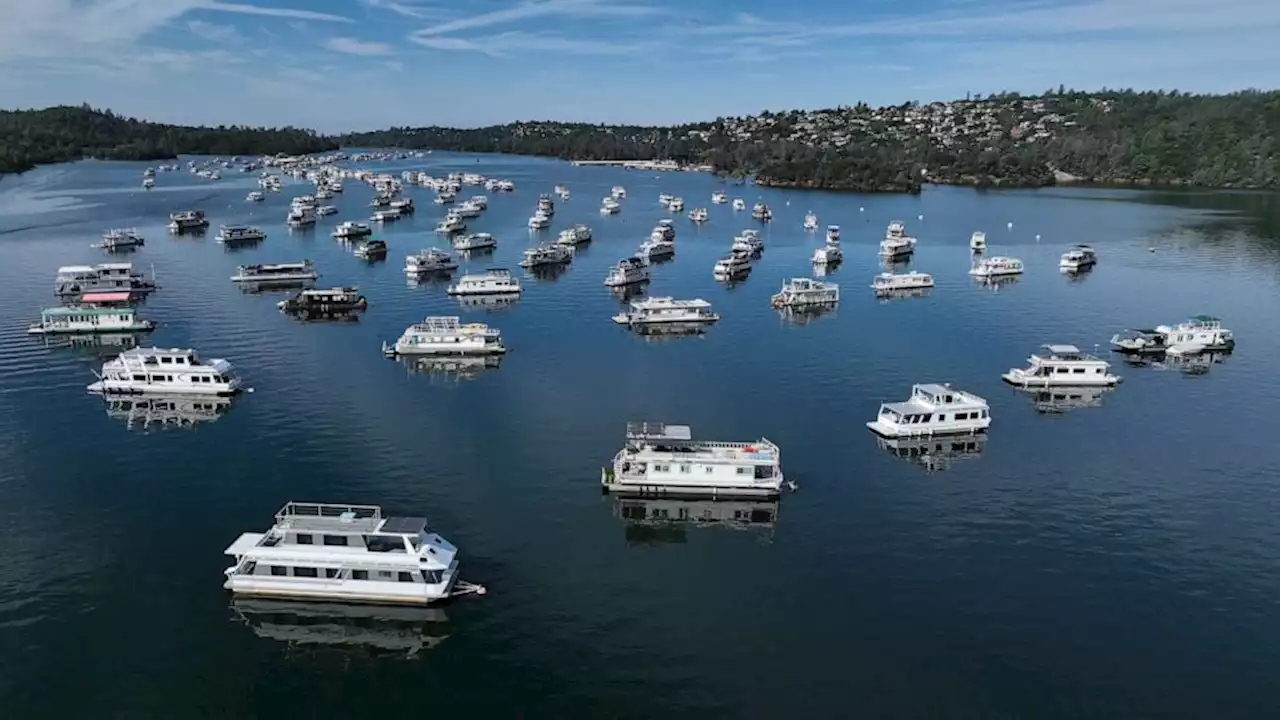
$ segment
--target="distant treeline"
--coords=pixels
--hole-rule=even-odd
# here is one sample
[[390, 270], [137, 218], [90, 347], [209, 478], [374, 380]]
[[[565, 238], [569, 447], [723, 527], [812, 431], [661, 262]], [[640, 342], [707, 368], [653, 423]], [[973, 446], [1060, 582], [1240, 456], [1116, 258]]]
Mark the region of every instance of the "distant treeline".
[[21, 172], [40, 164], [55, 163], [88, 158], [131, 160], [156, 160], [172, 158], [179, 154], [234, 155], [262, 155], [282, 152], [292, 154], [319, 152], [336, 148], [336, 142], [309, 130], [293, 128], [269, 129], [241, 127], [189, 127], [146, 122], [118, 116], [110, 111], [99, 111], [86, 106], [68, 106], [26, 111], [0, 111], [0, 173]]
[[[619, 126], [550, 122], [525, 122], [474, 129], [393, 127], [383, 131], [327, 136], [296, 128], [188, 127], [141, 122], [83, 106], [0, 113], [0, 172], [22, 171], [38, 164], [90, 157], [128, 159], [162, 159], [178, 154], [245, 155], [318, 152], [341, 146], [370, 148], [385, 147], [521, 154], [587, 160], [666, 159], [712, 166], [717, 172], [736, 177], [754, 176], [759, 184], [912, 193], [924, 182], [988, 186], [1037, 186], [1065, 182], [1280, 189], [1280, 92], [1253, 91], [1222, 95], [1121, 91], [1084, 92], [1060, 90], [1033, 97], [1006, 94], [954, 104], [959, 111], [984, 118], [983, 132], [943, 132], [931, 122], [918, 121], [925, 109], [912, 104], [876, 110], [863, 105], [818, 112], [795, 111], [669, 127]], [[1051, 113], [1055, 119], [1050, 133], [1029, 141], [1026, 125]], [[812, 121], [825, 114], [826, 125]]]

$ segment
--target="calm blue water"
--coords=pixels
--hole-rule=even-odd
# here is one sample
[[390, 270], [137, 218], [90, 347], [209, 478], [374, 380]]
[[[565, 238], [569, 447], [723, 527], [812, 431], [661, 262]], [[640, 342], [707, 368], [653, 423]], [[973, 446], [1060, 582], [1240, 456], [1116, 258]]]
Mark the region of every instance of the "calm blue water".
[[[0, 329], [0, 703], [6, 717], [362, 717], [465, 713], [476, 717], [1265, 716], [1280, 703], [1280, 532], [1275, 521], [1280, 452], [1270, 432], [1280, 396], [1270, 360], [1280, 352], [1280, 223], [1275, 196], [1066, 190], [988, 193], [930, 188], [919, 197], [845, 195], [729, 187], [730, 196], [763, 197], [776, 212], [764, 255], [747, 281], [729, 289], [711, 280], [712, 264], [750, 219], [723, 204], [700, 229], [680, 216], [677, 259], [654, 268], [653, 294], [707, 298], [725, 318], [702, 337], [647, 341], [608, 322], [621, 303], [600, 284], [609, 265], [634, 251], [660, 216], [658, 192], [682, 194], [688, 208], [706, 203], [719, 181], [697, 173], [656, 176], [535, 159], [438, 155], [388, 169], [475, 170], [518, 183], [471, 226], [499, 237], [497, 253], [469, 267], [514, 266], [535, 237], [524, 227], [537, 195], [563, 182], [575, 198], [558, 204], [554, 230], [586, 221], [597, 238], [556, 281], [528, 280], [523, 298], [501, 311], [459, 308], [438, 284], [408, 286], [401, 270], [405, 253], [440, 243], [431, 231], [442, 212], [425, 189], [407, 189], [420, 212], [380, 233], [392, 249], [386, 263], [366, 264], [328, 236], [333, 223], [368, 216], [371, 190], [349, 181], [337, 214], [310, 233], [288, 233], [282, 220], [299, 183], [255, 206], [243, 201], [254, 180], [238, 173], [213, 184], [182, 173], [160, 174], [153, 192], [139, 189], [141, 164], [86, 162], [0, 180], [0, 301], [9, 311]], [[221, 587], [222, 549], [242, 531], [263, 529], [289, 499], [383, 504], [390, 512], [423, 514], [464, 552], [463, 576], [491, 590], [427, 616], [299, 616], [292, 608], [235, 608]], [[161, 324], [152, 341], [231, 359], [254, 389], [220, 418], [185, 428], [132, 427], [83, 389], [110, 349], [50, 347], [22, 332], [51, 296], [57, 266], [106, 259], [90, 245], [109, 226], [137, 226], [149, 243], [130, 258], [163, 285], [142, 309]], [[597, 479], [634, 418], [690, 423], [699, 438], [775, 440], [800, 491], [781, 498], [774, 523], [742, 532], [723, 527], [630, 528]], [[1095, 407], [1048, 414], [998, 378], [1043, 342], [1103, 345], [1114, 331], [1176, 320], [1201, 311], [1223, 316], [1240, 348], [1197, 374], [1166, 366], [1118, 367], [1126, 382]], [[879, 406], [924, 381], [947, 381], [989, 398], [995, 424], [980, 453], [923, 460], [894, 456], [863, 427]], [[428, 314], [457, 314], [499, 326], [511, 351], [498, 368], [458, 375], [419, 373], [379, 356], [379, 345]], [[227, 279], [238, 264], [306, 259], [318, 264], [322, 285], [359, 284], [371, 307], [357, 324], [301, 324], [275, 310], [281, 295], [244, 294]], [[847, 261], [832, 274], [845, 295], [838, 311], [803, 324], [784, 320], [767, 303], [786, 277], [806, 274], [819, 237], [800, 231], [805, 211], [842, 226]], [[939, 287], [928, 297], [881, 304], [869, 292], [878, 241], [890, 219], [903, 219], [920, 242], [913, 268], [933, 273]], [[168, 212], [202, 207], [215, 223], [263, 224], [270, 236], [258, 247], [230, 253], [212, 239], [166, 234]], [[986, 229], [992, 252], [1024, 259], [1027, 275], [995, 293], [969, 281], [968, 236]], [[1058, 275], [1057, 256], [1078, 241], [1096, 246], [1102, 263], [1079, 283]], [[616, 183], [630, 191], [620, 216], [600, 217], [598, 201]]]

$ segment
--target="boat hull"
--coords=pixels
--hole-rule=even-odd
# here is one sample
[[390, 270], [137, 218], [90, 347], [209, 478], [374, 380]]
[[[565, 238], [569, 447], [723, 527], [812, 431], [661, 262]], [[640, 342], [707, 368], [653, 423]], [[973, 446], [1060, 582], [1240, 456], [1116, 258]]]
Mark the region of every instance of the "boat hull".
[[68, 327], [51, 327], [38, 325], [32, 325], [27, 329], [28, 334], [37, 335], [64, 335], [87, 334], [148, 332], [155, 329], [155, 323], [151, 321], [143, 321], [132, 325], [114, 326]]
[[124, 383], [106, 380], [100, 380], [87, 386], [88, 392], [92, 394], [113, 395], [209, 396], [230, 397], [239, 394], [243, 388], [238, 384], [228, 387], [209, 388], [184, 386], [176, 387], [170, 385], [158, 386], [146, 384]]
[[1110, 374], [1105, 374], [1100, 377], [1092, 377], [1088, 376], [1058, 379], [1053, 377], [1041, 377], [1029, 375], [1014, 371], [1008, 371], [1001, 376], [1006, 383], [1023, 388], [1081, 387], [1113, 387], [1121, 381], [1121, 376]]
[[780, 474], [767, 484], [758, 484], [734, 486], [687, 485], [646, 482], [644, 479], [619, 477], [611, 468], [603, 468], [601, 475], [602, 491], [621, 496], [648, 497], [678, 496], [707, 498], [726, 497], [759, 497], [772, 498], [781, 495], [784, 479]]
[[990, 426], [990, 417], [974, 423], [938, 425], [934, 426], [905, 428], [899, 425], [882, 422], [878, 419], [866, 423], [867, 427], [876, 434], [888, 438], [928, 436], [966, 435], [982, 433]]
[[308, 273], [300, 273], [269, 275], [234, 275], [229, 278], [234, 282], [249, 283], [293, 282], [314, 280], [318, 278], [318, 274], [313, 272]]

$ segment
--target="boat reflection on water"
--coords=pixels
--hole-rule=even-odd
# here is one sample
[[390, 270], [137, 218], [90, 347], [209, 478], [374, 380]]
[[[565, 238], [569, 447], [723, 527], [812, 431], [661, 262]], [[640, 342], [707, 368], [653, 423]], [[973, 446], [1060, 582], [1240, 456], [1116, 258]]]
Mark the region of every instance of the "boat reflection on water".
[[897, 301], [927, 297], [931, 294], [932, 288], [911, 288], [909, 289], [883, 290], [877, 293], [877, 299], [881, 304]]
[[353, 309], [344, 311], [299, 310], [293, 311], [281, 311], [286, 315], [301, 322], [310, 323], [354, 323], [359, 321], [362, 311]]
[[634, 334], [648, 341], [660, 341], [680, 338], [701, 337], [706, 333], [709, 326], [705, 323], [673, 323], [657, 323], [634, 325], [631, 329]]
[[564, 275], [569, 270], [570, 264], [566, 262], [537, 265], [526, 269], [526, 273], [538, 281], [554, 282]]
[[490, 295], [457, 295], [453, 297], [462, 309], [476, 310], [499, 311], [511, 308], [519, 299], [519, 295], [511, 294], [492, 294]]
[[440, 608], [411, 607], [236, 598], [230, 606], [235, 618], [250, 627], [258, 637], [286, 643], [290, 648], [356, 652], [368, 655], [411, 659], [437, 645], [448, 637], [448, 618]]
[[903, 438], [876, 437], [878, 446], [892, 455], [920, 464], [928, 473], [949, 469], [953, 460], [975, 458], [983, 452], [987, 438], [985, 432], [971, 435]]
[[778, 517], [779, 503], [777, 499], [747, 498], [726, 499], [613, 497], [614, 515], [626, 521], [625, 537], [629, 544], [687, 543], [687, 530], [692, 527], [721, 527], [758, 533], [764, 542], [771, 542]]
[[841, 264], [840, 259], [832, 262], [814, 264], [812, 268], [812, 273], [815, 278], [820, 278], [835, 274]]
[[1029, 396], [1035, 408], [1043, 414], [1061, 414], [1077, 409], [1099, 407], [1103, 406], [1103, 396], [1114, 389], [1114, 387], [1063, 387], [1037, 388], [1014, 388], [1019, 393]]
[[1016, 275], [1007, 275], [1003, 276], [974, 277], [973, 281], [976, 286], [994, 292], [998, 292], [1002, 289], [1017, 284], [1021, 278]]
[[779, 318], [784, 324], [799, 327], [808, 325], [822, 318], [836, 316], [839, 307], [835, 305], [814, 305], [802, 307], [785, 307], [777, 310]]
[[502, 359], [502, 355], [470, 356], [413, 356], [405, 355], [398, 358], [409, 373], [423, 375], [444, 380], [455, 381], [470, 379], [484, 372], [499, 369]]
[[91, 334], [47, 334], [38, 336], [48, 349], [72, 349], [81, 351], [92, 357], [113, 358], [124, 351], [138, 347], [143, 335], [139, 333], [95, 333]]
[[911, 256], [892, 258], [881, 256], [880, 261], [880, 265], [885, 272], [900, 273], [904, 273], [908, 271], [911, 261]]
[[1086, 280], [1092, 273], [1094, 266], [1089, 265], [1084, 267], [1076, 269], [1060, 268], [1060, 272], [1070, 283], [1080, 283]]
[[155, 396], [123, 398], [108, 398], [106, 411], [109, 418], [124, 421], [128, 429], [138, 429], [193, 428], [202, 423], [215, 421], [230, 409], [232, 402], [231, 398], [208, 396], [153, 395]]
[[1204, 352], [1195, 354], [1183, 355], [1166, 354], [1153, 362], [1153, 367], [1164, 370], [1181, 372], [1188, 375], [1196, 376], [1203, 375], [1209, 372], [1213, 365], [1222, 364], [1230, 352]]
[[233, 242], [221, 243], [225, 253], [232, 254], [258, 248], [264, 241], [266, 237], [256, 237], [237, 240]]
[[406, 273], [406, 283], [407, 287], [414, 288], [420, 287], [429, 288], [438, 286], [446, 287], [453, 282], [452, 274], [454, 270], [439, 270], [435, 271], [422, 273]]
[[273, 281], [245, 282], [237, 283], [242, 292], [248, 294], [261, 294], [283, 292], [294, 292], [314, 287], [314, 280], [277, 280]]
[[641, 282], [622, 286], [610, 287], [609, 291], [620, 303], [629, 307], [630, 302], [635, 299], [647, 295], [649, 282]]

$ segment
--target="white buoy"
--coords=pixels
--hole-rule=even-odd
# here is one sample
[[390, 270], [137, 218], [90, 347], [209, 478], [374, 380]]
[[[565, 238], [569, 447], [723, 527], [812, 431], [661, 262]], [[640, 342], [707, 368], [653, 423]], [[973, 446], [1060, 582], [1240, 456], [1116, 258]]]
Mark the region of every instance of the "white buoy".
[[1014, 223], [1010, 221], [1010, 222], [1007, 223], [1007, 228], [1011, 230], [1014, 224]]
[[1040, 234], [1036, 234], [1035, 238], [1038, 243], [1041, 239], [1041, 235]]
[[924, 216], [925, 215], [922, 214], [918, 215], [918, 220], [923, 220]]
[[860, 212], [864, 212], [865, 211], [865, 207], [860, 207], [859, 210]]

